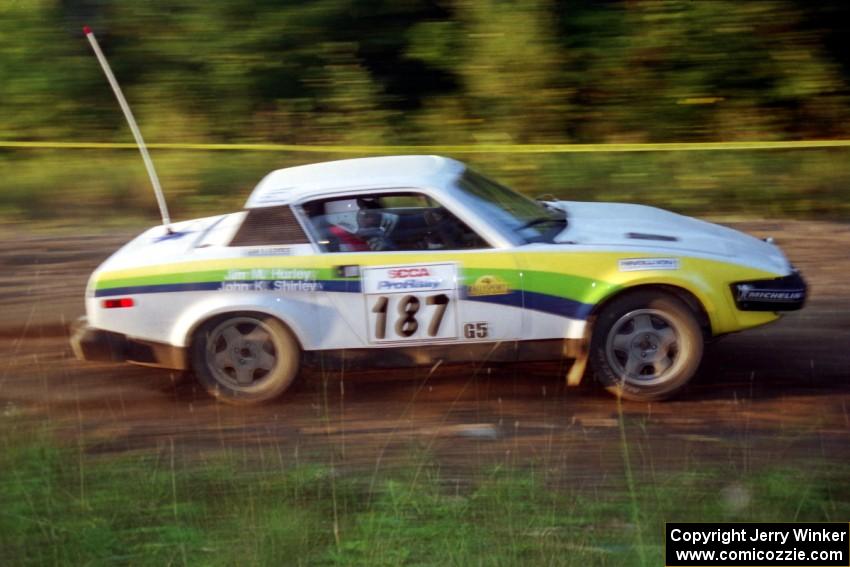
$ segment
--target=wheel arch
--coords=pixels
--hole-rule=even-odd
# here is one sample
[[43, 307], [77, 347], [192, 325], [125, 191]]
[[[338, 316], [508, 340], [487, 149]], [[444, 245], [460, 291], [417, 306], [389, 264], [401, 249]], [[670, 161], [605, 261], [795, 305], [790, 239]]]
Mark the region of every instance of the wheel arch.
[[675, 297], [683, 302], [692, 310], [696, 317], [705, 339], [713, 338], [712, 320], [704, 303], [691, 291], [681, 286], [665, 283], [642, 283], [620, 289], [616, 292], [606, 296], [593, 307], [589, 315], [589, 319], [592, 323], [601, 311], [614, 300], [630, 294], [642, 291], [655, 291]]
[[299, 349], [303, 352], [304, 346], [300, 338], [291, 325], [277, 314], [251, 308], [238, 309], [211, 314], [208, 317], [197, 320], [189, 329], [185, 338], [185, 343], [187, 347], [191, 348], [195, 341], [200, 330], [208, 324], [214, 321], [222, 321], [228, 318], [242, 316], [274, 319], [283, 325], [297, 343]]
[[282, 313], [268, 309], [264, 309], [262, 305], [253, 304], [251, 305], [199, 305], [182, 315], [172, 328], [171, 337], [172, 344], [185, 347], [190, 347], [199, 329], [211, 320], [220, 319], [227, 316], [250, 315], [273, 318], [283, 324], [292, 335], [301, 350], [304, 350], [305, 342], [301, 330], [296, 321]]

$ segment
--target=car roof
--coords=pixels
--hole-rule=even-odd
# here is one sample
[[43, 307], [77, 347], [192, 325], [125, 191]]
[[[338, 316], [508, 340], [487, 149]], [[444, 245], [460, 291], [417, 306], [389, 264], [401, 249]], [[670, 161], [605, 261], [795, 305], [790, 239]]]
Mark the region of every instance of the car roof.
[[453, 183], [466, 167], [463, 163], [449, 158], [437, 156], [405, 155], [362, 158], [324, 162], [275, 170], [264, 177], [252, 192], [246, 203], [245, 208], [254, 208], [288, 204], [330, 190], [340, 189], [406, 187], [426, 187], [441, 188]]

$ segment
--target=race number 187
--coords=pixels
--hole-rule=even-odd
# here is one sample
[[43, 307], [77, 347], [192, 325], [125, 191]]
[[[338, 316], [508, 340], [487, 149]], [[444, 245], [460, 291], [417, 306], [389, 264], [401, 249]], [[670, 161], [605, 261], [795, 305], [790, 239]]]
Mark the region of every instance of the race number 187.
[[452, 338], [456, 336], [455, 321], [455, 307], [451, 297], [447, 293], [423, 294], [393, 294], [369, 296], [368, 314], [370, 339], [376, 341], [419, 340]]

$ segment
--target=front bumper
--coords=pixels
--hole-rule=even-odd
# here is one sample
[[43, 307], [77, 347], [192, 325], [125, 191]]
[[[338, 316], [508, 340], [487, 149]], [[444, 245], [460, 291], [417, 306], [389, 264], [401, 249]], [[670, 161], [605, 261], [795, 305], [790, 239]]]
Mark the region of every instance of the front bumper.
[[88, 326], [84, 317], [73, 327], [70, 341], [73, 352], [79, 360], [109, 362], [128, 362], [148, 366], [184, 370], [188, 368], [186, 353], [185, 349], [166, 344], [130, 338], [125, 335]]
[[742, 311], [788, 311], [799, 310], [804, 306], [807, 295], [807, 285], [799, 272], [795, 270], [792, 274], [782, 277], [772, 279], [738, 282], [731, 285], [731, 289], [737, 308]]

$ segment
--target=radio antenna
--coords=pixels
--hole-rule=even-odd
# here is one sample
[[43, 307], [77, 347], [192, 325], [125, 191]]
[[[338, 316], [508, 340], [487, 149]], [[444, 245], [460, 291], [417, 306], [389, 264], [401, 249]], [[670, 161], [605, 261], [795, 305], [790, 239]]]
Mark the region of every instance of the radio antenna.
[[148, 174], [153, 187], [164, 226], [169, 235], [172, 231], [170, 227], [171, 222], [167, 206], [154, 165], [150, 157], [140, 131], [131, 110], [113, 73], [103, 53], [93, 32], [88, 26], [84, 26], [83, 30], [105, 74], [129, 125], [143, 159]]

